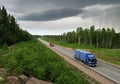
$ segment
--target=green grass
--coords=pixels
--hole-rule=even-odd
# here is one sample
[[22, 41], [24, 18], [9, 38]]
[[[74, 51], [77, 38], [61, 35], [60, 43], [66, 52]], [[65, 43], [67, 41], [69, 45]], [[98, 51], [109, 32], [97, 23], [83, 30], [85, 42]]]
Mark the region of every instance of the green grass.
[[6, 68], [7, 70], [7, 75], [19, 75], [24, 74], [30, 77], [33, 76], [39, 79], [46, 80], [46, 81], [50, 81], [56, 84], [89, 84], [89, 82], [82, 77], [76, 70], [76, 69], [71, 68], [68, 64], [68, 63], [64, 61], [64, 59], [60, 57], [55, 53], [51, 50], [47, 48], [47, 47], [37, 40], [35, 39], [34, 39], [27, 42], [22, 42], [9, 47], [0, 49], [0, 66]]
[[90, 49], [88, 50], [94, 53], [95, 53], [96, 56], [101, 59], [112, 63], [118, 65], [120, 65], [120, 49]]
[[[99, 48], [93, 47], [95, 46], [86, 45], [82, 44], [84, 45], [76, 44], [74, 44], [63, 42], [54, 41], [55, 44], [61, 45], [67, 47], [69, 47], [73, 49], [81, 49], [89, 51], [94, 53], [96, 57], [105, 61], [115, 64], [120, 66], [120, 49], [113, 49]], [[43, 38], [44, 40], [49, 41], [51, 41], [45, 38]]]

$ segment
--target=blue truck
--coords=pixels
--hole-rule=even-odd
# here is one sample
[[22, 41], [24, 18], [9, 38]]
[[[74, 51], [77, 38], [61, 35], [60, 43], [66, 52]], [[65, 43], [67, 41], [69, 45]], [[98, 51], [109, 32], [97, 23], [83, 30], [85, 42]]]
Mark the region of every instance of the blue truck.
[[85, 51], [76, 49], [75, 51], [74, 49], [74, 58], [78, 59], [84, 63], [90, 66], [96, 66], [97, 62], [97, 60], [95, 56], [93, 56], [95, 55], [90, 52]]

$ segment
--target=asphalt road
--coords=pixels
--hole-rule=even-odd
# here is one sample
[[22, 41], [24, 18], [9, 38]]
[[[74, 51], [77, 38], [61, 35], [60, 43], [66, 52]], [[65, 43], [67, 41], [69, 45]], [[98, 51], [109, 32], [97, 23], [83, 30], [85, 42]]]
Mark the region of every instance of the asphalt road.
[[[98, 67], [90, 67], [84, 64], [82, 65], [88, 67], [93, 70], [97, 72], [107, 78], [117, 83], [118, 84], [120, 84], [120, 69], [116, 67], [109, 65], [105, 63], [103, 63], [100, 61], [98, 61], [97, 66]], [[71, 51], [63, 47], [57, 45], [56, 44], [53, 48], [58, 51], [67, 56], [72, 57], [70, 58], [74, 59], [73, 55], [73, 51]], [[40, 39], [39, 39], [43, 44], [44, 42], [44, 44], [49, 46], [49, 43]]]

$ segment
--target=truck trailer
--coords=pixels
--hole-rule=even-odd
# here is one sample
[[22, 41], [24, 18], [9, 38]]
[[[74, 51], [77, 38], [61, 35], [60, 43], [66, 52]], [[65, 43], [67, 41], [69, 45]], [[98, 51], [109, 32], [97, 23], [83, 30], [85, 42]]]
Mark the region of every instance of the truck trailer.
[[93, 56], [95, 55], [90, 52], [85, 51], [76, 49], [75, 51], [74, 49], [74, 58], [78, 59], [83, 62], [83, 63], [88, 65], [91, 66], [96, 66], [97, 62], [97, 60], [95, 56]]

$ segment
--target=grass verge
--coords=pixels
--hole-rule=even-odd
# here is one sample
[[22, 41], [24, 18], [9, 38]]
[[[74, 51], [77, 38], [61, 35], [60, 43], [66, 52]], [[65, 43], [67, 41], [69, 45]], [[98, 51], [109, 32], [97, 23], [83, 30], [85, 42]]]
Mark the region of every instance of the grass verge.
[[83, 77], [74, 69], [69, 66], [68, 66], [67, 62], [65, 62], [63, 58], [60, 57], [55, 53], [37, 40], [35, 39], [34, 39], [27, 42], [22, 42], [18, 44], [5, 48], [0, 49], [0, 63], [1, 67], [3, 67], [7, 69], [7, 75], [19, 75], [24, 74], [28, 76], [29, 77], [33, 76], [39, 79], [47, 81], [50, 81], [56, 84], [88, 84], [90, 83], [86, 80], [84, 80], [84, 77]]

